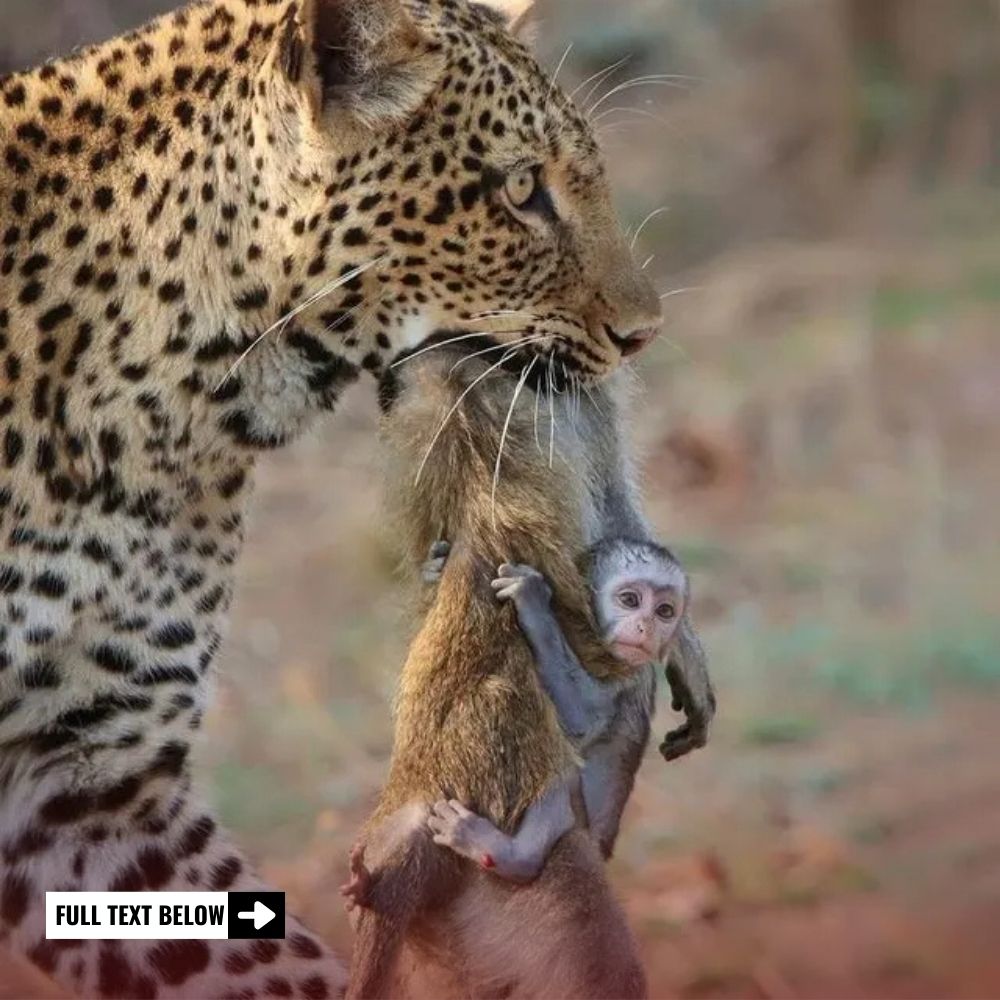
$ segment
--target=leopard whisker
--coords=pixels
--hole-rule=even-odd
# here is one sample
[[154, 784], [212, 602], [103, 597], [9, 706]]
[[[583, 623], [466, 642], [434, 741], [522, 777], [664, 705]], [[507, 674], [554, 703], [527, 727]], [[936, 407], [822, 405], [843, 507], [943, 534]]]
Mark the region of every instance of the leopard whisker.
[[652, 74], [644, 76], [636, 77], [617, 85], [605, 93], [586, 110], [585, 115], [592, 121], [594, 112], [604, 103], [617, 94], [633, 89], [649, 86], [660, 86], [675, 89], [679, 89], [689, 92], [691, 88], [680, 81], [698, 79], [691, 77], [686, 77], [663, 74]]
[[669, 206], [661, 206], [648, 214], [639, 225], [631, 238], [630, 245], [630, 249], [634, 249], [645, 227], [655, 218], [660, 215], [670, 211]]
[[536, 388], [535, 397], [533, 423], [534, 438], [539, 455], [543, 455], [539, 435], [538, 423], [539, 413], [539, 406], [542, 393], [540, 386]]
[[691, 292], [705, 291], [707, 290], [706, 286], [690, 286], [687, 287], [675, 289], [662, 294], [659, 297], [661, 301], [670, 298], [674, 296]]
[[491, 497], [491, 516], [494, 529], [496, 528], [496, 497], [500, 478], [503, 452], [505, 447], [513, 414], [520, 394], [524, 387], [537, 360], [536, 354], [523, 370], [513, 393], [511, 401], [503, 427], [500, 439], [492, 484]]
[[363, 265], [357, 267], [333, 280], [287, 313], [258, 336], [238, 358], [216, 386], [216, 392], [234, 375], [238, 368], [258, 345], [275, 330], [283, 329], [297, 316], [341, 287], [382, 261], [386, 255], [383, 254]]
[[586, 394], [591, 403], [600, 415], [606, 419], [607, 419], [607, 415], [591, 391], [586, 385], [582, 385], [583, 390]]
[[580, 103], [585, 104], [601, 84], [606, 79], [625, 64], [632, 58], [631, 54], [625, 56], [601, 70], [593, 74], [576, 87], [569, 95], [571, 101], [576, 97], [577, 93], [589, 84], [594, 83], [591, 89], [584, 97]]
[[430, 443], [416, 474], [414, 485], [419, 484], [420, 478], [434, 448], [445, 429], [449, 420], [459, 408], [466, 397], [475, 387], [493, 372], [504, 365], [509, 359], [517, 353], [518, 348], [513, 348], [498, 361], [480, 375], [465, 389], [445, 416]]
[[390, 365], [390, 369], [398, 367], [435, 350], [449, 346], [452, 344], [471, 339], [485, 337], [485, 332], [480, 331], [461, 335], [442, 341], [434, 343], [415, 352], [397, 360]]
[[548, 367], [548, 374], [550, 425], [549, 460], [548, 461], [550, 471], [553, 466], [555, 435], [555, 428], [556, 422], [554, 400], [553, 367], [554, 359], [550, 355]]
[[557, 336], [553, 334], [527, 336], [517, 341], [494, 345], [460, 358], [452, 367], [449, 371], [449, 375], [453, 374], [462, 364], [469, 360], [495, 351], [513, 347], [519, 348], [531, 344], [540, 343]]
[[658, 124], [669, 130], [673, 129], [671, 123], [661, 116], [647, 110], [641, 108], [620, 106], [616, 106], [606, 109], [594, 117], [591, 121], [592, 126], [595, 126], [597, 131], [600, 132], [602, 127], [597, 125], [602, 119], [615, 113], [625, 113], [654, 121]]
[[568, 56], [573, 48], [573, 42], [569, 42], [551, 77], [549, 87], [543, 107], [547, 109], [553, 93], [555, 89], [558, 76], [565, 63]]

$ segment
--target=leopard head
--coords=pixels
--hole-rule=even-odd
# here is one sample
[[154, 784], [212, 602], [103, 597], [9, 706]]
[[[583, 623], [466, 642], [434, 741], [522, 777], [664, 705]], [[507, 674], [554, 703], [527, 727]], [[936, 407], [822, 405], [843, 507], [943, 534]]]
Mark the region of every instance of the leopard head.
[[567, 94], [541, 69], [525, 41], [527, 11], [510, 9], [513, 2], [469, 3], [464, 0], [300, 0], [289, 8], [254, 97], [268, 108], [269, 133], [265, 141], [278, 163], [279, 199], [297, 203], [292, 230], [274, 234], [288, 243], [286, 259], [309, 260], [309, 273], [296, 289], [300, 301], [316, 300], [298, 318], [314, 333], [359, 348], [373, 371], [443, 328], [460, 337], [484, 336], [524, 358], [553, 359], [583, 383], [600, 379], [652, 339], [662, 319], [658, 295], [635, 261], [616, 216], [602, 156], [589, 123]]

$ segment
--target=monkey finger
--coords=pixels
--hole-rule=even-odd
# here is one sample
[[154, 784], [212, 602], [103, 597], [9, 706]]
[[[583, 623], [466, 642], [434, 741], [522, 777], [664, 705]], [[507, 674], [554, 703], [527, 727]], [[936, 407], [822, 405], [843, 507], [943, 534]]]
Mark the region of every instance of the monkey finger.
[[453, 799], [448, 802], [450, 806], [459, 817], [465, 818], [469, 818], [475, 815], [459, 801]]
[[433, 818], [441, 820], [448, 820], [453, 817], [454, 811], [450, 801], [446, 800], [438, 800], [431, 808], [431, 813], [429, 818]]
[[443, 562], [451, 552], [451, 545], [448, 541], [440, 540], [433, 543], [430, 550], [430, 557], [433, 559], [439, 559]]
[[514, 600], [519, 592], [519, 582], [516, 581], [509, 585], [506, 589], [497, 591], [496, 595], [499, 600], [504, 601]]

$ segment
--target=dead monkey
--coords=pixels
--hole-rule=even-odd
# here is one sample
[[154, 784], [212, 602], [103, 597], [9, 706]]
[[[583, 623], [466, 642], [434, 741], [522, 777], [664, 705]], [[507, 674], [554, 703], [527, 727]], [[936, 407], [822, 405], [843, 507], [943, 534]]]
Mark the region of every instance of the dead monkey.
[[[605, 533], [647, 537], [621, 459], [612, 396], [601, 394], [601, 417], [585, 401], [576, 417], [568, 395], [553, 399], [561, 460], [550, 471], [546, 451], [536, 446], [536, 425], [528, 392], [513, 406], [511, 381], [485, 382], [472, 392], [485, 366], [469, 361], [454, 373], [455, 354], [438, 351], [406, 367], [383, 435], [389, 449], [390, 495], [397, 505], [407, 564], [418, 568], [435, 538], [452, 538], [454, 546], [438, 587], [426, 596], [426, 610], [403, 669], [397, 700], [395, 746], [387, 784], [363, 837], [374, 876], [366, 909], [360, 912], [349, 997], [386, 996], [393, 988], [392, 973], [401, 943], [431, 962], [445, 954], [463, 979], [466, 992], [512, 991], [512, 995], [642, 996], [645, 981], [624, 919], [610, 892], [599, 853], [585, 830], [572, 830], [558, 843], [538, 880], [516, 891], [433, 844], [426, 822], [431, 804], [443, 797], [461, 800], [502, 829], [512, 833], [529, 807], [576, 770], [578, 758], [545, 693], [513, 609], [498, 610], [490, 585], [496, 566], [510, 555], [541, 568], [552, 588], [554, 609], [570, 646], [595, 677], [620, 678], [626, 670], [599, 642], [592, 618], [586, 580], [573, 557]], [[499, 488], [494, 491], [494, 469], [502, 443], [504, 456]]]
[[[457, 801], [438, 801], [428, 821], [436, 841], [503, 877], [518, 882], [537, 878], [554, 844], [577, 823], [571, 797], [580, 785], [589, 828], [607, 857], [611, 852], [642, 751], [646, 746], [654, 704], [657, 666], [666, 665], [681, 622], [685, 621], [690, 594], [688, 578], [670, 551], [653, 542], [606, 538], [591, 549], [586, 560], [593, 595], [595, 615], [607, 647], [632, 672], [619, 681], [596, 681], [578, 661], [551, 609], [551, 591], [543, 575], [530, 566], [502, 565], [492, 585], [499, 600], [513, 602], [520, 626], [534, 653], [542, 684], [555, 706], [563, 727], [584, 759], [583, 771], [553, 788], [529, 808], [515, 835], [510, 836]], [[443, 566], [444, 543], [437, 543], [427, 573], [431, 582]]]

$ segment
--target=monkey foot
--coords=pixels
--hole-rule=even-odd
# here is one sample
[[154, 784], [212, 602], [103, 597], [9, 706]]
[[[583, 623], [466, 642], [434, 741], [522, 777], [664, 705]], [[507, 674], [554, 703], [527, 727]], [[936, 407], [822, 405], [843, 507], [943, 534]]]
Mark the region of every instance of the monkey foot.
[[367, 907], [373, 882], [372, 876], [364, 863], [365, 848], [364, 844], [359, 843], [352, 848], [349, 864], [350, 880], [339, 889], [345, 898], [345, 906], [348, 913], [352, 912], [356, 907]]
[[434, 804], [427, 821], [435, 843], [448, 848], [473, 862], [485, 870], [489, 870], [503, 878], [518, 881], [524, 881], [524, 874], [514, 855], [512, 840], [488, 820], [477, 815], [455, 800], [447, 801], [442, 800]]

